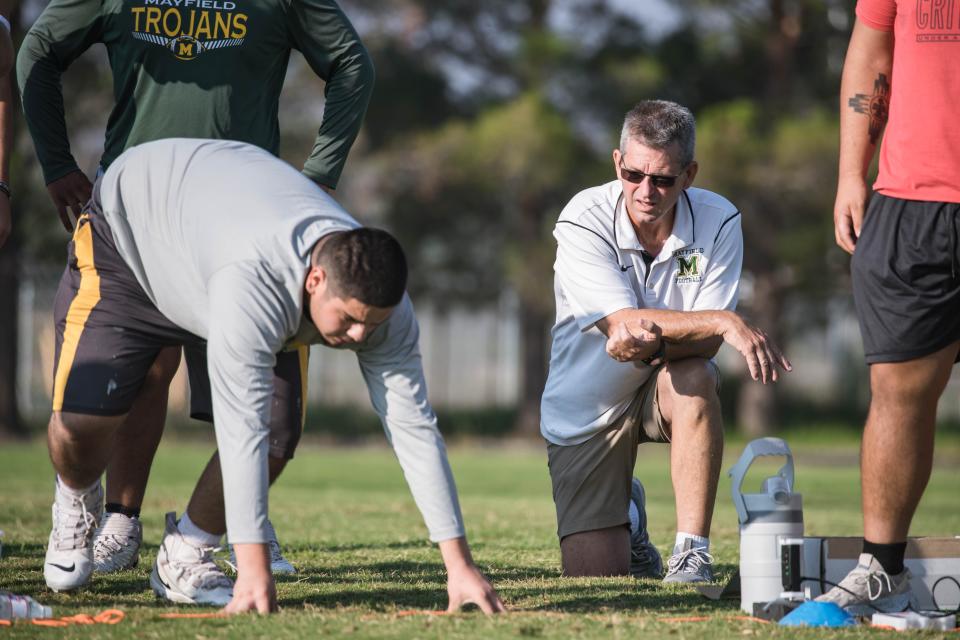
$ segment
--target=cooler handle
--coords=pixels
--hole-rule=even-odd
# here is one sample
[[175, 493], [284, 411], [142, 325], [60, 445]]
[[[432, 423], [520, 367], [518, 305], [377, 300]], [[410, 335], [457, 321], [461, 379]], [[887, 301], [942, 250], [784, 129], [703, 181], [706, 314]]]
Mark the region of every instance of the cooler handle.
[[738, 461], [727, 474], [732, 478], [732, 496], [740, 524], [746, 524], [748, 516], [742, 493], [742, 483], [748, 469], [756, 457], [765, 456], [782, 456], [786, 457], [786, 462], [776, 474], [785, 479], [789, 491], [793, 492], [794, 482], [794, 464], [792, 454], [785, 441], [779, 438], [768, 437], [753, 440], [747, 445]]

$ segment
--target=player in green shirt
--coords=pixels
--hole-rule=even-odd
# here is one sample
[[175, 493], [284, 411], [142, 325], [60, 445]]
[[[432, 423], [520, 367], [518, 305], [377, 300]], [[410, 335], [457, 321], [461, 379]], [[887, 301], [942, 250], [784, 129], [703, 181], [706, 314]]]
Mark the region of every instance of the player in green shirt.
[[[358, 133], [373, 89], [374, 69], [368, 53], [341, 8], [333, 0], [52, 0], [25, 37], [16, 63], [25, 115], [49, 192], [65, 228], [72, 229], [70, 211], [76, 217], [90, 197], [92, 186], [72, 155], [64, 115], [61, 75], [86, 49], [99, 42], [106, 46], [112, 71], [115, 105], [108, 120], [101, 171], [127, 148], [149, 141], [172, 137], [230, 139], [252, 143], [277, 155], [279, 147], [278, 103], [292, 48], [301, 52], [314, 72], [326, 81], [324, 114], [312, 152], [302, 172], [329, 191], [335, 188], [350, 148]], [[107, 470], [106, 513], [100, 523], [94, 546], [97, 571], [113, 571], [136, 565], [142, 532], [138, 519], [150, 468], [164, 426], [168, 386], [180, 362], [180, 349], [164, 349], [156, 361], [123, 428], [118, 431], [114, 454]], [[290, 402], [280, 409], [287, 433], [270, 450], [271, 481], [278, 475], [295, 448], [302, 426], [306, 354], [291, 353], [277, 367], [289, 372]], [[199, 533], [221, 534], [223, 528], [219, 462], [215, 454], [192, 497], [190, 513], [202, 515], [189, 524]], [[292, 571], [274, 538], [270, 543], [274, 571]], [[191, 363], [191, 379], [207, 373]]]

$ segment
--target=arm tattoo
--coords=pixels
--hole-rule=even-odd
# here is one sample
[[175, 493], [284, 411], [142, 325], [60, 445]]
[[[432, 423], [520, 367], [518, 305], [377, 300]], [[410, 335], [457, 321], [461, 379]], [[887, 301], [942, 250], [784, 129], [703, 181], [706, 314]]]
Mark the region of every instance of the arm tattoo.
[[876, 144], [887, 121], [889, 112], [890, 86], [887, 75], [880, 73], [875, 81], [873, 94], [869, 96], [862, 94], [857, 94], [848, 100], [848, 104], [855, 112], [869, 115], [869, 132], [871, 144]]

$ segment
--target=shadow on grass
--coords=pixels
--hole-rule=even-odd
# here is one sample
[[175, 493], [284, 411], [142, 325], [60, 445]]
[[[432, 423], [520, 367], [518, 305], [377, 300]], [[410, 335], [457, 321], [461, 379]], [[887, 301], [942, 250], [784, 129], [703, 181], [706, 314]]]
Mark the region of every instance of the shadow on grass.
[[[338, 564], [335, 558], [311, 558], [309, 554], [426, 548], [420, 541], [378, 544], [300, 545], [294, 547], [305, 554], [297, 563], [301, 573], [277, 576], [281, 606], [293, 609], [305, 607], [332, 610], [352, 608], [390, 613], [400, 609], [433, 610], [446, 607], [446, 578], [442, 564], [434, 560], [369, 561], [355, 557]], [[484, 570], [513, 611], [572, 613], [594, 613], [608, 611], [655, 611], [666, 614], [713, 613], [736, 610], [735, 601], [718, 602], [707, 600], [689, 587], [665, 586], [657, 580], [564, 578], [552, 567], [504, 565], [495, 562], [485, 565]], [[3, 588], [18, 593], [34, 594], [47, 605], [71, 608], [105, 607], [167, 609], [171, 603], [152, 597], [148, 577], [156, 546], [145, 546], [138, 569], [107, 575], [96, 574], [89, 585], [75, 593], [57, 594], [47, 589], [43, 581], [42, 567], [45, 544], [23, 543], [5, 549]], [[718, 565], [716, 569], [719, 580], [725, 581], [736, 568], [732, 565]]]
[[[487, 574], [513, 611], [588, 613], [609, 610], [655, 610], [659, 612], [684, 614], [732, 611], [738, 607], [735, 601], [710, 601], [689, 587], [665, 586], [658, 580], [635, 580], [627, 578], [593, 579], [564, 578], [542, 567], [492, 566]], [[398, 608], [430, 610], [444, 607], [446, 603], [446, 582], [442, 567], [434, 563], [398, 561], [331, 567], [304, 566], [300, 576], [290, 580], [307, 592], [281, 598], [280, 605], [287, 607], [309, 606], [324, 609], [357, 608], [388, 612]], [[724, 579], [733, 570], [733, 566], [720, 566], [718, 572]]]
[[321, 542], [314, 544], [292, 544], [284, 543], [284, 551], [313, 553], [317, 552], [328, 553], [383, 550], [416, 549], [431, 549], [433, 545], [423, 540], [410, 540], [412, 541], [394, 542], [370, 543], [325, 544]]

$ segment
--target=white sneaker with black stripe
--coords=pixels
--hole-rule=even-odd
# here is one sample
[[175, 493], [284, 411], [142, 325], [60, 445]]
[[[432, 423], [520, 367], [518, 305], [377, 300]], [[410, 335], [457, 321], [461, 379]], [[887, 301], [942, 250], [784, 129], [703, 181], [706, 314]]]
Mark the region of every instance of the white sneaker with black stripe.
[[44, 578], [48, 587], [54, 591], [71, 591], [84, 585], [89, 581], [94, 568], [92, 539], [104, 505], [101, 484], [79, 496], [68, 492], [61, 484], [58, 477], [56, 484], [55, 498], [52, 508], [52, 527], [44, 561]]

